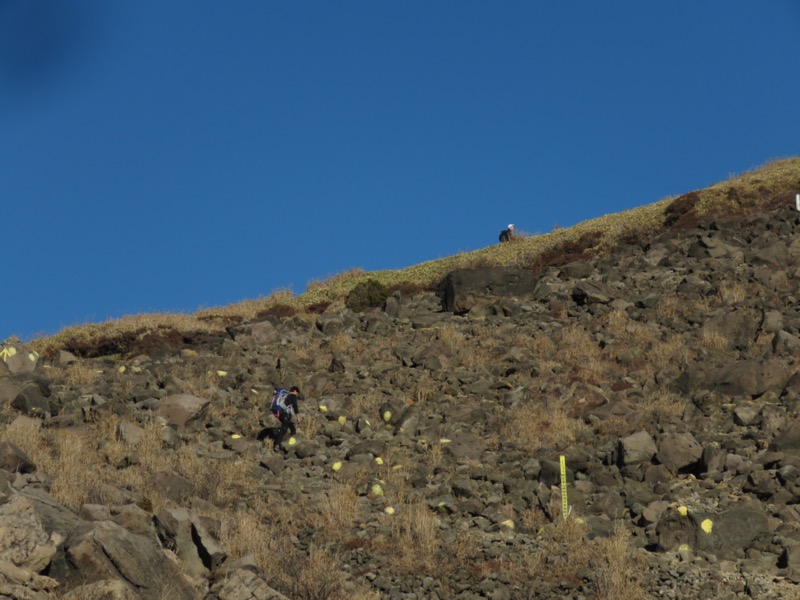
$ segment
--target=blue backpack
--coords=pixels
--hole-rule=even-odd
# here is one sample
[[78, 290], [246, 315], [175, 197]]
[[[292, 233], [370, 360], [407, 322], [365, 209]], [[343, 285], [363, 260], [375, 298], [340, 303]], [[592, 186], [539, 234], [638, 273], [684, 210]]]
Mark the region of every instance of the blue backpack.
[[274, 393], [271, 405], [271, 411], [275, 416], [279, 415], [282, 411], [286, 412], [290, 412], [290, 407], [286, 403], [286, 399], [290, 393], [289, 391], [283, 388], [277, 388]]

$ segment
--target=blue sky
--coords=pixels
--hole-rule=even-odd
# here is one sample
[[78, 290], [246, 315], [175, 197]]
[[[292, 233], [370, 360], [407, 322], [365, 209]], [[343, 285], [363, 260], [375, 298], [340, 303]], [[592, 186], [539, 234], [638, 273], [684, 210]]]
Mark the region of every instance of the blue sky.
[[796, 155], [800, 137], [800, 1], [725, 0], [665, 3], [581, 0], [571, 2], [416, 0], [403, 1], [139, 0], [125, 3], [102, 0], [0, 1], [0, 230], [2, 234], [0, 341], [13, 334], [26, 339], [55, 333], [64, 327], [145, 312], [188, 312], [265, 296], [280, 288], [302, 293], [308, 283], [352, 269], [395, 269], [491, 245], [508, 222], [533, 235], [703, 187], [777, 159]]

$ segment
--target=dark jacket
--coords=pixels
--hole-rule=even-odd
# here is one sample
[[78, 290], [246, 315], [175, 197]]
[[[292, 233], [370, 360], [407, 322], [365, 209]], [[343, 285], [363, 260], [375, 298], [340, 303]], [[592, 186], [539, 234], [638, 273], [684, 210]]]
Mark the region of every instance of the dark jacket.
[[513, 235], [512, 231], [510, 229], [506, 229], [501, 232], [499, 236], [499, 240], [501, 243], [510, 241]]
[[295, 415], [299, 414], [298, 403], [298, 397], [295, 393], [291, 393], [285, 398], [285, 403], [289, 409], [291, 414]]

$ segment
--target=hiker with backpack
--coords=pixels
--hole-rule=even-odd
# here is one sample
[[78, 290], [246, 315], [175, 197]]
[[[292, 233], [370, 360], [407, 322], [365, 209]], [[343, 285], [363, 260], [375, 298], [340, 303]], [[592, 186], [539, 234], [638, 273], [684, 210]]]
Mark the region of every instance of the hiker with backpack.
[[271, 405], [271, 412], [280, 421], [280, 427], [273, 443], [273, 450], [281, 450], [283, 439], [288, 430], [292, 435], [296, 435], [296, 427], [295, 423], [299, 421], [299, 416], [298, 399], [302, 399], [302, 395], [298, 386], [293, 386], [287, 390], [279, 387], [274, 393]]
[[509, 224], [507, 228], [500, 233], [499, 238], [500, 243], [512, 241], [511, 240], [514, 236], [514, 224]]

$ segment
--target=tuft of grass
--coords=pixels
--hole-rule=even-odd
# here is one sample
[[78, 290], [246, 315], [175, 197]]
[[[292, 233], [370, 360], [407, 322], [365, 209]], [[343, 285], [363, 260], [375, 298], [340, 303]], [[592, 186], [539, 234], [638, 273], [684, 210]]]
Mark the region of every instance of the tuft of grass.
[[523, 449], [529, 452], [535, 452], [540, 449], [558, 447], [575, 443], [583, 440], [589, 436], [590, 429], [581, 419], [570, 417], [566, 409], [557, 402], [551, 402], [549, 407], [540, 399], [534, 399], [511, 409], [507, 414], [507, 419], [501, 429], [501, 436], [509, 440], [513, 440]]
[[612, 537], [594, 539], [592, 543], [594, 551], [591, 563], [594, 570], [598, 600], [617, 600], [623, 598], [627, 600], [645, 600], [649, 597], [642, 585], [640, 572], [635, 560], [631, 560], [630, 532], [620, 522], [616, 522]]

